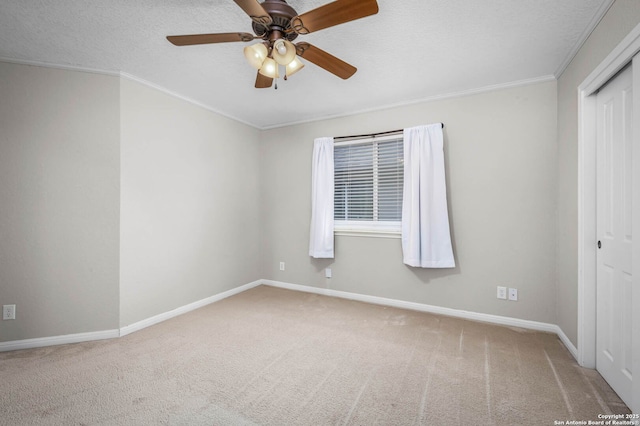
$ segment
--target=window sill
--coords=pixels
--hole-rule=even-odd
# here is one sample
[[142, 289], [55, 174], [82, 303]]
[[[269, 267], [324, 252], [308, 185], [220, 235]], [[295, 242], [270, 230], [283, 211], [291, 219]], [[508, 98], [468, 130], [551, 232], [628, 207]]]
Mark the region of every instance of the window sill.
[[384, 238], [401, 239], [401, 231], [377, 230], [350, 229], [349, 229], [334, 229], [334, 236], [359, 237], [380, 238]]

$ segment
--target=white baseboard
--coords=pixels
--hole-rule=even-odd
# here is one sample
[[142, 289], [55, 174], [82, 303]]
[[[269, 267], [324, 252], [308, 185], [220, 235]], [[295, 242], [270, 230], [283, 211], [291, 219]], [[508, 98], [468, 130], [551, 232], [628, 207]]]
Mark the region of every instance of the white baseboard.
[[0, 352], [37, 348], [50, 346], [99, 340], [115, 338], [119, 336], [119, 331], [117, 328], [112, 330], [107, 330], [94, 332], [78, 333], [73, 334], [20, 340], [4, 342], [0, 342]]
[[573, 344], [560, 327], [556, 325], [556, 331], [555, 331], [561, 341], [565, 346], [574, 358], [579, 362], [578, 359], [578, 351], [574, 344]]
[[118, 329], [100, 331], [48, 337], [28, 339], [4, 342], [0, 342], [0, 352], [36, 348], [57, 345], [115, 338], [121, 337], [131, 333], [207, 305], [242, 292], [260, 285], [262, 281], [258, 280], [215, 295], [189, 304]]
[[577, 350], [558, 325], [514, 318], [473, 312], [412, 302], [334, 290], [269, 280], [262, 280], [262, 284], [275, 287], [342, 298], [351, 300], [418, 311], [455, 317], [500, 325], [516, 327], [533, 330], [555, 333], [577, 361]]
[[209, 297], [172, 310], [120, 328], [120, 332], [119, 336], [124, 336], [134, 332], [167, 320], [202, 307], [253, 288], [261, 284], [263, 280], [258, 280]]
[[555, 333], [573, 356], [577, 360], [577, 350], [559, 326], [552, 324], [460, 310], [412, 302], [335, 290], [269, 280], [258, 280], [195, 302], [123, 327], [119, 329], [101, 331], [12, 341], [6, 342], [0, 342], [0, 352], [98, 340], [121, 337], [229, 297], [261, 285], [265, 285], [298, 291], [342, 298], [351, 300], [418, 311], [455, 317], [489, 323]]

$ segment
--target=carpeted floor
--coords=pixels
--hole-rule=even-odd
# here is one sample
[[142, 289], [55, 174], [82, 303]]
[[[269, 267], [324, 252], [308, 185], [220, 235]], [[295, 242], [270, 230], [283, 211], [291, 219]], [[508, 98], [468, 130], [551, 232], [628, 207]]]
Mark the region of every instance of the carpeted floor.
[[66, 425], [77, 424], [124, 425], [323, 425], [327, 424], [386, 425], [552, 425], [571, 420], [598, 420], [598, 414], [630, 413], [627, 408], [596, 371], [580, 368], [555, 335], [473, 322], [458, 319], [261, 286], [119, 339], [29, 350], [0, 353], [0, 425]]

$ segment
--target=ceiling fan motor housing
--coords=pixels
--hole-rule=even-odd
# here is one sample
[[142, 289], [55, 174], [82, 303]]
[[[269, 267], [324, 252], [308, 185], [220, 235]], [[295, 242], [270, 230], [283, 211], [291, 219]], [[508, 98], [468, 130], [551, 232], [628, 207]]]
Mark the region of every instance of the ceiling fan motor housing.
[[285, 31], [290, 25], [291, 20], [299, 14], [294, 9], [283, 0], [266, 0], [261, 4], [264, 9], [272, 18], [272, 22], [267, 26], [254, 21], [252, 24], [253, 31], [257, 36], [269, 38], [270, 33], [277, 31], [281, 34], [282, 37], [290, 41], [291, 41], [297, 38], [298, 34], [292, 31], [287, 33]]

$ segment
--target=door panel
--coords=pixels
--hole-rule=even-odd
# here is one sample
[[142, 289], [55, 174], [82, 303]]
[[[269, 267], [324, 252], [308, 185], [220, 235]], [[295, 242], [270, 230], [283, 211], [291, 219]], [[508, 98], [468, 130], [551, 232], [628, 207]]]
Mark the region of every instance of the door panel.
[[597, 305], [596, 368], [624, 401], [631, 407], [633, 378], [632, 365], [632, 256], [633, 237], [632, 232], [633, 205], [632, 200], [633, 188], [632, 151], [633, 145], [632, 132], [633, 114], [632, 69], [628, 67], [606, 84], [597, 95], [598, 118], [597, 155], [597, 233], [601, 245], [597, 252]]

